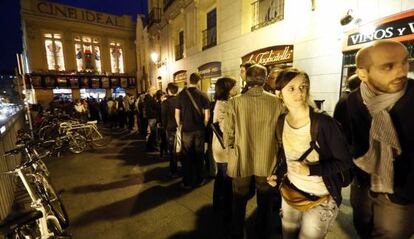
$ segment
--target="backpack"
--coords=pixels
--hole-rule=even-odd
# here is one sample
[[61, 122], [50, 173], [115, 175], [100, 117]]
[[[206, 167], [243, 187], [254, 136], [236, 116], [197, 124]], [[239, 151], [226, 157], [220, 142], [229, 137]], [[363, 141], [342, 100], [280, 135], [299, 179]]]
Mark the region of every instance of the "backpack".
[[[311, 125], [310, 129], [311, 137], [310, 146], [297, 161], [302, 161], [313, 151], [311, 150], [316, 150], [320, 155], [320, 149], [317, 143], [317, 139], [319, 131], [320, 125], [319, 127], [320, 121], [320, 115], [327, 113], [323, 112], [315, 112], [315, 110], [311, 108], [310, 111], [310, 115]], [[275, 167], [272, 174], [275, 174], [277, 169], [281, 164], [283, 160], [286, 160], [284, 153], [282, 138], [283, 129], [285, 120], [286, 114], [281, 114], [278, 119], [276, 130], [276, 135], [279, 148], [279, 156], [278, 154], [279, 163]], [[342, 187], [347, 187], [352, 181], [353, 177], [352, 168], [339, 172], [336, 176], [339, 182]]]

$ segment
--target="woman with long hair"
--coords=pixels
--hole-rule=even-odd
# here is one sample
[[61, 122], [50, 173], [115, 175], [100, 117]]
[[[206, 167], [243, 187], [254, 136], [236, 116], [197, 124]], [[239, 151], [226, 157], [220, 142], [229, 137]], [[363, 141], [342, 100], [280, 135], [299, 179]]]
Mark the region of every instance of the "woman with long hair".
[[[213, 205], [214, 209], [223, 211], [225, 223], [226, 222], [230, 223], [232, 194], [232, 183], [231, 179], [227, 174], [227, 164], [229, 156], [228, 151], [223, 148], [218, 138], [214, 133], [212, 143], [212, 150], [214, 159], [217, 165], [217, 173], [215, 179], [213, 197]], [[236, 83], [235, 79], [223, 77], [217, 80], [215, 87], [215, 99], [216, 101], [213, 116], [213, 124], [218, 122], [219, 127], [223, 132], [223, 120], [225, 116], [227, 103], [229, 98], [237, 94]]]
[[352, 166], [352, 160], [346, 140], [338, 124], [333, 118], [314, 109], [309, 102], [309, 88], [310, 82], [308, 74], [296, 69], [290, 68], [281, 72], [276, 81], [276, 89], [287, 110], [286, 114], [280, 116], [278, 126], [280, 131], [278, 165], [276, 174], [268, 178], [269, 184], [276, 186], [276, 180], [281, 181], [280, 188], [282, 199], [281, 213], [283, 238], [324, 238], [338, 213], [341, 202], [341, 180], [337, 177]]

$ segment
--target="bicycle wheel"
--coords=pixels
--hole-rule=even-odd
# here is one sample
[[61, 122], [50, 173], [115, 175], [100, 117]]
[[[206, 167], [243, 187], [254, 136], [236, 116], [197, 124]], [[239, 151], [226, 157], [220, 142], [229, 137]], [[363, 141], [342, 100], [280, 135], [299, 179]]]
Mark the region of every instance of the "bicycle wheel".
[[103, 135], [97, 128], [92, 128], [91, 131], [90, 135], [91, 141], [92, 146], [96, 148], [107, 146], [108, 142], [109, 142], [109, 138]]
[[78, 133], [74, 132], [73, 131], [71, 137], [69, 137], [69, 150], [73, 153], [78, 154], [86, 150], [87, 144], [86, 138]]
[[40, 180], [37, 180], [36, 187], [40, 196], [43, 200], [46, 205], [50, 208], [50, 212], [56, 217], [59, 223], [61, 228], [66, 228], [69, 224], [69, 217], [60, 197], [59, 196], [56, 192], [49, 179], [46, 177], [42, 175], [39, 174], [35, 176]]
[[5, 239], [36, 239], [41, 237], [40, 234], [39, 227], [36, 222], [33, 222], [22, 226], [16, 230], [10, 233], [5, 236]]

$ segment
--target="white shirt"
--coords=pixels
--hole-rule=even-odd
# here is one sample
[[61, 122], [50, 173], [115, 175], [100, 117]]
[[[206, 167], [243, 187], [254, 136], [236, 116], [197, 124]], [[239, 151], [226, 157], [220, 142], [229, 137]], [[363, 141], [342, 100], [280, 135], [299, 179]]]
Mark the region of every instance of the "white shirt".
[[[310, 122], [306, 125], [300, 128], [296, 129], [291, 127], [285, 119], [282, 139], [285, 152], [288, 169], [287, 171], [287, 175], [290, 181], [298, 188], [305, 192], [313, 194], [319, 196], [328, 195], [329, 193], [325, 185], [321, 176], [310, 176], [304, 175], [289, 171], [289, 162], [294, 160], [298, 160], [303, 154], [310, 146], [311, 137], [310, 132]], [[314, 149], [307, 157], [305, 160], [311, 163], [319, 161], [319, 155]]]

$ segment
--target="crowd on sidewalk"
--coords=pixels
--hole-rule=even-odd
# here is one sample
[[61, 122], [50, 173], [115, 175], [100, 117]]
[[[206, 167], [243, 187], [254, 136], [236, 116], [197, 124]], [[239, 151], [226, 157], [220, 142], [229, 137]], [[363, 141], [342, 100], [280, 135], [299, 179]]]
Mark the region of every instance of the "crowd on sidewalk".
[[[256, 226], [256, 238], [270, 238], [271, 221], [280, 220], [282, 238], [324, 238], [337, 217], [342, 200], [341, 189], [351, 184], [351, 205], [353, 209], [354, 226], [361, 238], [373, 238], [408, 239], [414, 234], [414, 150], [414, 112], [411, 107], [414, 101], [414, 82], [407, 77], [409, 69], [408, 52], [404, 44], [389, 40], [378, 40], [358, 51], [356, 58], [357, 72], [347, 81], [349, 88], [337, 104], [333, 117], [319, 110], [310, 97], [310, 77], [305, 71], [290, 67], [277, 67], [272, 69], [250, 62], [241, 65], [241, 77], [246, 85], [240, 90], [236, 80], [228, 77], [219, 78], [215, 85], [215, 102], [211, 102], [205, 93], [199, 90], [198, 84], [202, 78], [198, 73], [191, 73], [188, 86], [180, 91], [176, 84], [169, 82], [165, 93], [151, 86], [147, 93], [134, 97], [129, 95], [115, 99], [77, 101], [71, 110], [81, 118], [100, 120], [112, 127], [134, 127], [135, 121], [140, 134], [146, 137], [146, 151], [157, 152], [170, 161], [170, 177], [182, 177], [181, 190], [191, 190], [203, 185], [208, 174], [214, 176], [213, 209], [221, 212], [227, 229], [223, 238], [246, 238], [245, 219], [247, 202], [256, 194], [257, 207]], [[274, 218], [273, 210], [280, 210], [280, 218]]]
[[[389, 40], [379, 40], [361, 49], [356, 56], [357, 72], [348, 81], [349, 88], [338, 102], [333, 117], [319, 110], [311, 99], [309, 74], [296, 68], [282, 67], [270, 69], [252, 62], [241, 65], [241, 77], [246, 84], [239, 95], [236, 80], [226, 77], [218, 79], [215, 85], [215, 102], [210, 102], [206, 94], [197, 88], [202, 76], [196, 73], [190, 74], [189, 85], [178, 93], [178, 87], [173, 83], [168, 84], [165, 95], [151, 88], [145, 97], [146, 117], [148, 121], [147, 134], [147, 150], [159, 150], [161, 154], [168, 153], [171, 177], [177, 177], [177, 161], [181, 162], [182, 189], [189, 190], [205, 184], [203, 170], [213, 168], [215, 175], [213, 202], [214, 209], [222, 212], [227, 228], [224, 238], [245, 238], [245, 218], [247, 202], [257, 193], [256, 238], [269, 238], [271, 221], [280, 220], [282, 238], [324, 238], [337, 217], [342, 200], [341, 189], [351, 184], [351, 200], [355, 228], [361, 238], [410, 238], [414, 233], [414, 225], [411, 219], [414, 215], [414, 150], [412, 146], [414, 142], [414, 115], [410, 106], [414, 100], [414, 82], [407, 77], [409, 68], [408, 51], [403, 44]], [[273, 218], [271, 211], [275, 209], [280, 210], [280, 218]], [[180, 154], [175, 151], [178, 141], [181, 148]]]

